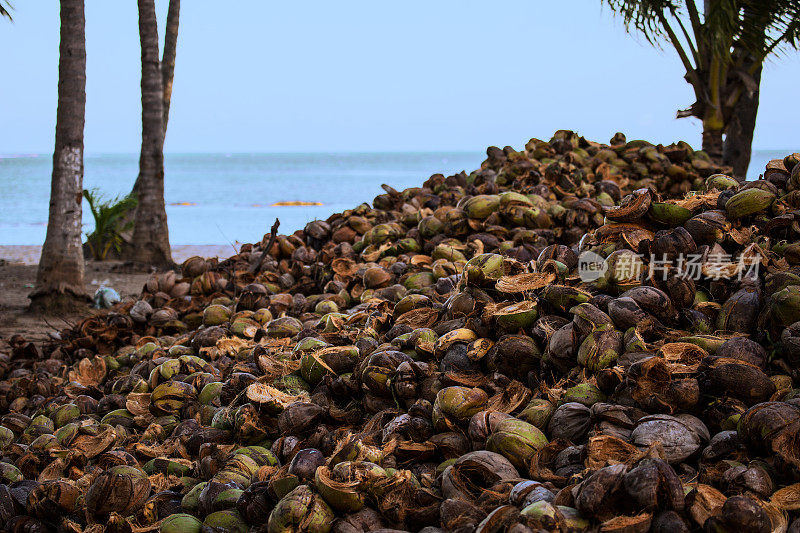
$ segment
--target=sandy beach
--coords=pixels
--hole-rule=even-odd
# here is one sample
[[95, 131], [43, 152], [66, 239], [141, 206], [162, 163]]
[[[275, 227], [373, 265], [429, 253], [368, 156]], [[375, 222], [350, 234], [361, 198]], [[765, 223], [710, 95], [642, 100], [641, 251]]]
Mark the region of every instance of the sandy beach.
[[[235, 254], [238, 250], [230, 245], [174, 245], [172, 249], [173, 260], [179, 264], [189, 257], [196, 256], [225, 258]], [[37, 265], [41, 252], [41, 245], [0, 245], [0, 261], [4, 260], [9, 263], [25, 265]]]
[[[28, 295], [33, 289], [36, 277], [37, 265], [41, 252], [41, 245], [0, 245], [0, 342], [7, 341], [13, 334], [21, 334], [31, 341], [40, 342], [46, 340], [49, 335], [66, 326], [76, 324], [93, 312], [87, 309], [85, 315], [61, 316], [45, 320], [40, 316], [27, 313]], [[141, 272], [131, 272], [122, 267], [122, 263], [117, 261], [98, 262], [89, 260], [86, 264], [85, 277], [86, 294], [92, 295], [102, 285], [111, 287], [118, 291], [122, 297], [139, 295], [149, 274]], [[173, 259], [179, 264], [189, 257], [197, 255], [205, 257], [227, 257], [234, 254], [234, 249], [228, 245], [181, 245], [172, 247]]]

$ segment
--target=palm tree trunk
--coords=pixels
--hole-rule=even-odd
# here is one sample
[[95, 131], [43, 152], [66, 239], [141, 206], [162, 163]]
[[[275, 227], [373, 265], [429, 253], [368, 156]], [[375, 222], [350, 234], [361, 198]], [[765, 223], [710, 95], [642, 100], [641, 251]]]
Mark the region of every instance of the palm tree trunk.
[[165, 42], [161, 65], [163, 92], [163, 124], [164, 136], [166, 133], [169, 117], [172, 90], [176, 57], [179, 25], [180, 4], [180, 0], [170, 0], [169, 5], [166, 25], [165, 38]]
[[164, 164], [163, 151], [164, 139], [163, 116], [163, 85], [159, 57], [158, 31], [154, 0], [138, 0], [142, 72], [141, 82], [142, 112], [142, 143], [140, 155], [139, 172], [134, 188], [138, 203], [135, 211], [133, 236], [125, 254], [126, 258], [142, 263], [158, 266], [169, 266], [173, 265], [170, 248], [164, 197]]
[[[752, 154], [752, 145], [759, 103], [759, 90], [752, 93], [743, 93], [735, 107], [729, 124], [726, 131], [723, 154], [723, 164], [732, 166], [734, 176], [741, 181], [745, 181]], [[760, 83], [761, 70], [753, 77]]]
[[722, 161], [723, 145], [723, 129], [704, 127], [702, 134], [702, 150], [706, 152], [713, 162], [718, 163]]
[[[723, 156], [723, 164], [732, 166], [734, 176], [741, 181], [745, 181], [751, 157], [753, 139], [760, 97], [760, 86], [764, 57], [759, 53], [754, 53], [752, 48], [736, 43], [731, 56], [739, 67], [741, 76], [738, 99], [733, 107], [726, 132]], [[743, 26], [751, 37], [764, 47], [767, 47], [767, 28], [770, 16], [768, 12], [752, 3], [745, 2], [743, 9]]]
[[86, 298], [84, 287], [84, 264], [81, 243], [84, 132], [86, 91], [86, 61], [84, 0], [60, 0], [60, 23], [59, 74], [57, 116], [48, 226], [37, 273], [36, 286], [30, 297], [32, 311], [62, 312], [73, 308]]
[[752, 151], [752, 146], [760, 96], [760, 86], [762, 67], [759, 66], [752, 76], [757, 88], [752, 91], [743, 91], [733, 110], [732, 116], [727, 128], [723, 154], [723, 164], [732, 166], [734, 176], [741, 181], [745, 180], [750, 162]]

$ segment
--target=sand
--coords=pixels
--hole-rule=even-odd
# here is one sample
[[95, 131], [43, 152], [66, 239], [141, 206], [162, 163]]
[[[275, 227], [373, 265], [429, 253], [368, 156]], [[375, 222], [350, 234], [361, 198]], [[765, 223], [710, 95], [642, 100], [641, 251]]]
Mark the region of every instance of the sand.
[[[193, 256], [214, 257], [228, 257], [239, 251], [231, 245], [177, 245], [172, 247], [173, 260], [178, 263], [182, 262], [186, 259]], [[28, 265], [37, 265], [41, 252], [41, 245], [0, 245], [0, 260], [4, 260], [10, 263], [14, 263]]]
[[[14, 334], [21, 334], [28, 340], [38, 344], [44, 341], [61, 329], [78, 324], [81, 320], [91, 315], [93, 311], [88, 309], [85, 313], [60, 316], [45, 317], [28, 313], [27, 308], [29, 301], [27, 297], [32, 290], [36, 278], [37, 264], [42, 246], [22, 246], [0, 245], [0, 354], [8, 348], [7, 340]], [[91, 296], [102, 284], [111, 287], [118, 291], [122, 297], [139, 295], [149, 274], [145, 272], [131, 272], [118, 261], [99, 262], [87, 261], [85, 273], [86, 292]], [[231, 246], [182, 245], [173, 247], [173, 258], [178, 264], [192, 256], [199, 255], [205, 257], [227, 257], [235, 253]]]

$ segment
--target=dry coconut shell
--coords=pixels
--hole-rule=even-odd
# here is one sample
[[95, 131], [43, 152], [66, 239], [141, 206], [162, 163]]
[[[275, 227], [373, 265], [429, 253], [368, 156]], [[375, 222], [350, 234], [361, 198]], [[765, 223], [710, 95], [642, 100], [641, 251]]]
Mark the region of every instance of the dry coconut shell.
[[619, 463], [632, 464], [636, 458], [641, 457], [642, 453], [638, 448], [623, 440], [610, 435], [601, 435], [590, 438], [587, 446], [588, 454], [586, 461], [586, 466], [591, 470], [597, 470], [604, 467]]
[[347, 281], [355, 275], [359, 268], [359, 265], [354, 260], [347, 258], [336, 258], [331, 263], [331, 267], [335, 274], [341, 277], [339, 278]]
[[789, 526], [789, 520], [787, 512], [771, 502], [758, 501], [766, 512], [771, 522], [771, 531], [775, 533], [787, 531]]
[[608, 223], [595, 230], [595, 235], [600, 242], [623, 242], [633, 250], [638, 250], [638, 243], [644, 240], [652, 240], [654, 236], [654, 232], [647, 228], [637, 223]]
[[727, 499], [725, 495], [710, 485], [698, 484], [687, 496], [687, 505], [689, 513], [697, 525], [702, 526], [709, 517], [713, 516], [717, 516], [721, 514], [722, 508]]
[[498, 291], [505, 293], [518, 293], [542, 288], [552, 283], [556, 278], [555, 273], [549, 272], [536, 272], [532, 273], [524, 273], [511, 276], [503, 276], [497, 281], [495, 286]]
[[800, 509], [800, 482], [780, 489], [773, 493], [770, 499], [770, 503], [783, 510], [792, 511]]
[[85, 386], [99, 385], [105, 377], [107, 371], [104, 359], [95, 355], [92, 359], [86, 358], [81, 359], [77, 365], [77, 370], [68, 372], [70, 381], [75, 381]]
[[699, 363], [708, 355], [707, 352], [695, 344], [684, 342], [673, 342], [662, 345], [659, 351], [669, 363], [681, 363], [689, 365], [693, 365]]
[[245, 390], [246, 398], [251, 402], [257, 405], [265, 407], [275, 412], [279, 412], [292, 403], [303, 399], [305, 397], [288, 394], [263, 383], [256, 382], [249, 384]]
[[634, 220], [643, 216], [649, 209], [652, 199], [652, 195], [648, 189], [639, 189], [622, 199], [619, 205], [608, 208], [606, 212], [606, 218], [615, 221], [621, 221], [625, 222]]
[[488, 410], [503, 412], [507, 414], [516, 410], [529, 402], [532, 392], [519, 381], [514, 380], [501, 392], [491, 397], [488, 402]]
[[601, 532], [627, 533], [644, 533], [650, 530], [652, 519], [652, 514], [648, 513], [642, 513], [635, 516], [618, 516], [606, 521], [601, 524], [600, 529]]
[[109, 450], [116, 441], [117, 435], [113, 428], [109, 427], [97, 435], [90, 435], [82, 434], [77, 436], [71, 444], [71, 448], [80, 452], [87, 458], [93, 458]]
[[702, 207], [710, 209], [715, 209], [718, 201], [719, 191], [701, 194], [695, 193], [690, 193], [685, 199], [672, 201], [669, 202], [687, 209], [692, 210]]
[[398, 317], [395, 322], [396, 325], [405, 324], [414, 329], [421, 328], [427, 328], [434, 324], [438, 316], [438, 311], [432, 308], [423, 307], [423, 308], [412, 309]]
[[241, 351], [251, 347], [251, 343], [246, 340], [236, 337], [222, 337], [216, 341], [216, 349], [218, 350], [218, 354], [226, 354], [231, 357], [235, 357]]
[[491, 339], [481, 338], [472, 342], [468, 345], [467, 356], [471, 361], [480, 361], [491, 349], [495, 343]]

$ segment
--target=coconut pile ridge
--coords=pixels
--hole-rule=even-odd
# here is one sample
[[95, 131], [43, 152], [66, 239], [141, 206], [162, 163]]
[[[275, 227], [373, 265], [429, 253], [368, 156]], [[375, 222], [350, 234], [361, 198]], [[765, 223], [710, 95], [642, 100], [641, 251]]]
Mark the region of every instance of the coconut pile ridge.
[[533, 139], [521, 150], [491, 147], [480, 169], [449, 176], [433, 175], [418, 187], [398, 191], [389, 186], [374, 201], [315, 222], [289, 236], [270, 233], [226, 260], [191, 257], [175, 272], [153, 274], [139, 295], [60, 333], [60, 340], [38, 347], [16, 335], [0, 358], [0, 520], [10, 531], [207, 532], [514, 531], [785, 531], [800, 524], [800, 153], [770, 162], [758, 181], [740, 183], [684, 142], [663, 146], [615, 135], [608, 145], [594, 142], [562, 129], [548, 141]]

